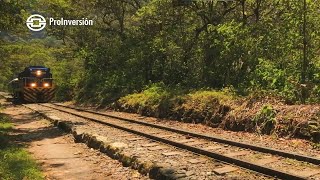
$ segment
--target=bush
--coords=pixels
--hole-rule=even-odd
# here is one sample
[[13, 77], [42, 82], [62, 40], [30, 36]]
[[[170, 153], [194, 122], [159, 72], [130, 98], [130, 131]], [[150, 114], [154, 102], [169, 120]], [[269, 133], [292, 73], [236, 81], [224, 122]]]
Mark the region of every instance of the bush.
[[253, 120], [256, 126], [258, 133], [269, 134], [274, 130], [276, 123], [277, 125], [276, 114], [277, 114], [276, 112], [271, 105], [266, 105], [264, 106], [263, 106], [259, 113], [255, 116]]
[[163, 83], [157, 83], [146, 87], [141, 93], [136, 93], [120, 98], [119, 101], [120, 103], [125, 105], [126, 106], [137, 107], [141, 106], [144, 107], [148, 107], [154, 110], [155, 109], [159, 106], [166, 100], [170, 97], [172, 96], [168, 89], [165, 87]]
[[157, 83], [146, 87], [142, 92], [133, 94], [120, 98], [117, 104], [119, 109], [129, 112], [135, 112], [139, 113], [143, 115], [147, 115], [159, 117], [165, 117], [175, 119], [179, 119], [183, 121], [189, 122], [194, 122], [199, 123], [205, 120], [210, 121], [213, 119], [218, 119], [219, 122], [223, 116], [231, 109], [230, 105], [234, 101], [235, 97], [231, 92], [229, 88], [224, 91], [204, 90], [195, 91], [188, 93], [185, 91], [181, 90], [181, 87], [167, 87], [162, 83]]

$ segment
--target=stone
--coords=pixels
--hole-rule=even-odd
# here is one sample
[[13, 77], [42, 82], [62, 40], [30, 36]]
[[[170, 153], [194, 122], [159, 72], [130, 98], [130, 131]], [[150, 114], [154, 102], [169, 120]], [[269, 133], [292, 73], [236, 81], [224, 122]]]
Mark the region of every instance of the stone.
[[110, 146], [112, 146], [114, 148], [123, 149], [128, 147], [128, 145], [124, 143], [120, 142], [113, 142], [115, 143], [111, 143]]
[[238, 170], [238, 168], [231, 166], [225, 166], [221, 168], [217, 168], [213, 170], [213, 172], [219, 175], [223, 175], [230, 172]]
[[167, 175], [172, 174], [176, 171], [174, 169], [168, 168], [164, 168], [160, 169], [161, 173]]
[[53, 115], [49, 115], [48, 117], [53, 120], [57, 120], [59, 121], [62, 120], [58, 117]]
[[176, 174], [178, 173], [172, 173], [174, 174], [169, 174], [166, 179], [179, 179], [187, 177], [186, 176], [185, 174], [179, 174], [181, 173]]
[[110, 141], [107, 137], [103, 136], [96, 136], [97, 141], [100, 141], [104, 143], [110, 143]]
[[193, 171], [188, 171], [184, 174], [186, 174], [186, 176], [191, 176], [195, 174]]

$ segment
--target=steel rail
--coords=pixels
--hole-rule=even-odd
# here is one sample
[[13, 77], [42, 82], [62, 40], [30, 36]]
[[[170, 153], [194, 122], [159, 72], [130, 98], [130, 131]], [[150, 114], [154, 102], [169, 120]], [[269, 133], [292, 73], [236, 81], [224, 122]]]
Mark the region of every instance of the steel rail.
[[113, 118], [121, 120], [128, 122], [144, 125], [169, 131], [198, 138], [201, 138], [214, 141], [215, 142], [217, 142], [248, 149], [265, 153], [269, 153], [269, 154], [281, 156], [283, 157], [297, 160], [307, 162], [318, 165], [320, 164], [320, 159], [315, 157], [307, 156], [299, 154], [275, 149], [251, 144], [240, 142], [230, 140], [218, 137], [211, 136], [203, 134], [199, 134], [194, 132], [178, 129], [173, 128], [161, 125], [158, 125], [146, 122], [142, 122], [142, 121], [125, 118], [115, 116], [89, 110], [86, 110], [73, 107], [66, 106], [54, 103], [53, 105], [85, 112], [103, 116], [111, 118]]
[[146, 137], [153, 140], [157, 141], [174, 146], [178, 148], [185, 149], [195, 153], [199, 154], [224, 162], [231, 164], [232, 164], [254, 171], [273, 177], [284, 179], [299, 180], [306, 179], [306, 178], [293, 174], [279, 170], [267, 167], [265, 167], [255, 163], [247, 161], [232, 157], [226, 156], [225, 155], [209, 151], [202, 148], [198, 148], [193, 146], [188, 145], [178, 142], [170, 140], [150, 134], [132, 129], [108, 122], [100, 120], [85, 116], [75, 113], [64, 110], [46, 105], [38, 104], [38, 105], [56, 110], [69, 114], [85, 119], [101, 124], [105, 125], [125, 131], [142, 136]]

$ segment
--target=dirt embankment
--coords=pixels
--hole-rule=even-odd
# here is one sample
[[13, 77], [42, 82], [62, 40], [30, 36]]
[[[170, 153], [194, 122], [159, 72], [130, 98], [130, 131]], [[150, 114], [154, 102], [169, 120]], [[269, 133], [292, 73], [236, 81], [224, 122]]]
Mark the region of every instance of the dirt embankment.
[[286, 105], [281, 101], [272, 97], [258, 97], [236, 98], [222, 93], [211, 91], [202, 91], [180, 96], [161, 96], [156, 98], [152, 98], [152, 94], [147, 97], [143, 96], [143, 92], [135, 95], [130, 95], [122, 98], [111, 106], [115, 110], [134, 113], [138, 113], [142, 115], [175, 120], [190, 123], [202, 123], [214, 127], [219, 127], [227, 130], [238, 131], [256, 132], [263, 134], [274, 134], [281, 137], [295, 137], [309, 139], [316, 142], [320, 142], [320, 105]]

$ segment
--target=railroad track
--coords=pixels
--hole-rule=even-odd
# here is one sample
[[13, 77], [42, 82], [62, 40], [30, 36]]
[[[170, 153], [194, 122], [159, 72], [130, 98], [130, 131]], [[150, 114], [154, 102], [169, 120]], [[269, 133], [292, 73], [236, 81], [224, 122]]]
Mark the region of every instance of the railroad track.
[[[98, 123], [125, 131], [173, 146], [179, 148], [187, 150], [197, 154], [200, 154], [211, 158], [257, 172], [272, 177], [284, 179], [307, 179], [308, 177], [316, 175], [320, 170], [319, 166], [320, 162], [320, 159], [314, 157], [306, 156], [294, 153], [243, 143], [206, 135], [158, 125], [137, 120], [108, 115], [103, 113], [66, 106], [59, 104], [38, 104], [41, 106], [52, 109]], [[274, 162], [283, 163], [287, 166], [286, 162], [289, 159], [294, 161], [292, 170], [302, 166], [307, 166], [307, 170], [296, 173], [288, 172], [288, 166], [285, 170], [280, 167], [273, 167]], [[237, 153], [225, 154], [224, 149], [226, 144], [229, 146], [228, 149], [233, 148], [237, 149]], [[252, 155], [258, 155], [265, 157], [267, 154], [269, 157], [265, 159], [258, 159], [252, 160]]]
[[12, 96], [8, 93], [4, 92], [0, 92], [0, 97], [2, 97], [8, 100], [12, 99]]

